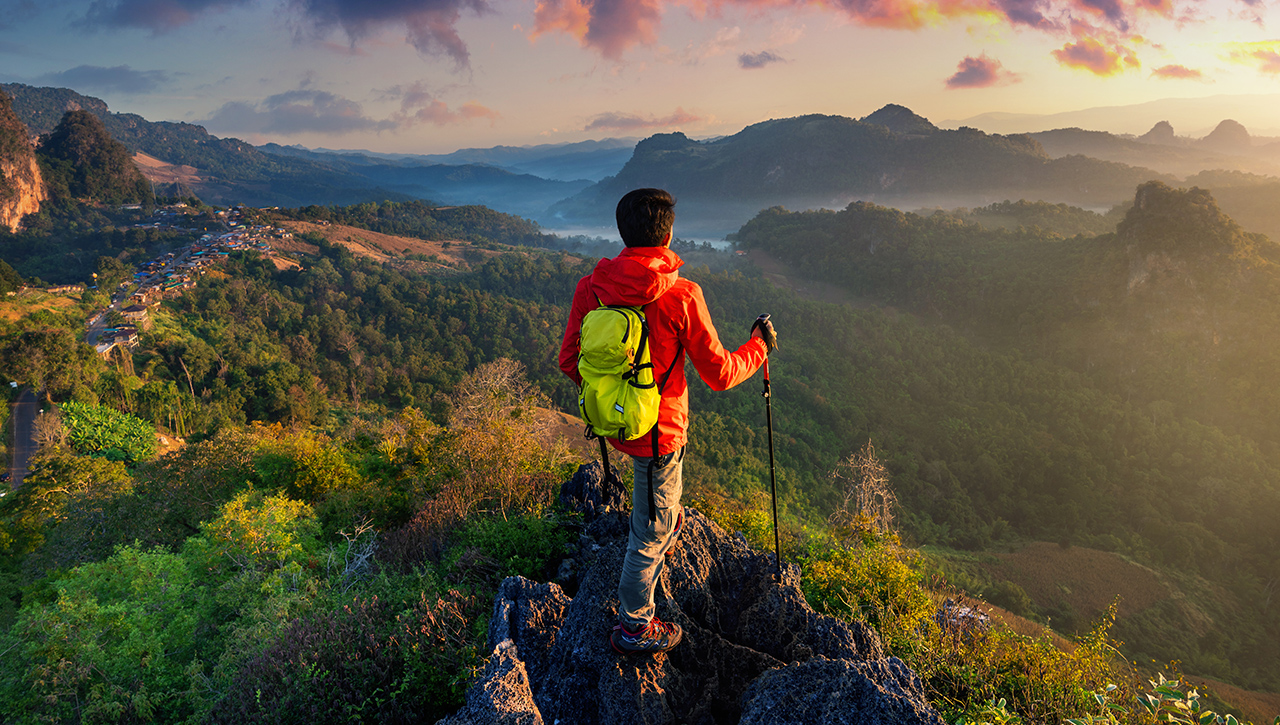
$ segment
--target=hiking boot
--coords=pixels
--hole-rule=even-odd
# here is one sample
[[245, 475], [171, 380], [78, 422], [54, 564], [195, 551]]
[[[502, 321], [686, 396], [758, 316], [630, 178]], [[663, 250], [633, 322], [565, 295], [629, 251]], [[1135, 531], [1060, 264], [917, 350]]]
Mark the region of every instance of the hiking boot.
[[677, 520], [673, 537], [673, 541], [670, 547], [664, 552], [664, 556], [669, 557], [679, 548], [680, 544], [679, 536], [682, 529], [683, 519], [683, 511], [679, 511]]
[[625, 625], [619, 624], [613, 628], [610, 638], [611, 644], [615, 651], [623, 655], [638, 653], [646, 653], [655, 654], [669, 651], [681, 641], [683, 631], [679, 625], [662, 621], [655, 616], [648, 624], [638, 632], [629, 631]]

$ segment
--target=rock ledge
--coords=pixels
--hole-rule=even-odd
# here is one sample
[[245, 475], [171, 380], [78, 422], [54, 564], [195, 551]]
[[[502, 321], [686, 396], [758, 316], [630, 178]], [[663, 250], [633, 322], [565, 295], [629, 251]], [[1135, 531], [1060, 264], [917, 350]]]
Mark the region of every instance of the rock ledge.
[[[693, 509], [687, 509], [680, 544], [665, 564], [655, 596], [660, 618], [681, 624], [685, 633], [682, 643], [666, 655], [620, 657], [610, 648], [607, 637], [615, 621], [617, 580], [625, 549], [626, 515], [594, 505], [572, 570], [581, 572], [573, 598], [557, 583], [540, 584], [517, 576], [503, 581], [496, 596], [487, 640], [492, 650], [481, 676], [469, 688], [463, 708], [437, 725], [541, 724], [552, 725], [766, 724], [909, 723], [945, 725], [925, 698], [918, 678], [898, 658], [886, 657], [877, 634], [868, 628], [815, 613], [803, 599], [797, 565], [785, 566], [779, 583], [773, 557], [750, 549], [741, 536], [728, 533]], [[573, 499], [584, 496], [579, 482]]]

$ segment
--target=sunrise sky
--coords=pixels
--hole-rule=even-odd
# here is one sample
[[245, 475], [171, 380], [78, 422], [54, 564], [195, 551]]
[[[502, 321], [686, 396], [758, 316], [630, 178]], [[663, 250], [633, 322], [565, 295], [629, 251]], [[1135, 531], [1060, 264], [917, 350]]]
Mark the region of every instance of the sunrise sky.
[[[538, 144], [681, 130], [694, 137], [729, 134], [760, 120], [818, 112], [863, 117], [888, 102], [904, 105], [940, 124], [986, 112], [1051, 113], [1164, 99], [1280, 93], [1280, 11], [1275, 0], [826, 0], [90, 0], [0, 0], [0, 81], [69, 87], [150, 119], [200, 122], [217, 135], [320, 147], [435, 154], [469, 146]], [[1234, 115], [1252, 129], [1280, 133], [1280, 108], [1264, 98]], [[1143, 133], [1150, 122], [1136, 118], [1106, 131]], [[1197, 130], [1171, 119], [1179, 133]]]

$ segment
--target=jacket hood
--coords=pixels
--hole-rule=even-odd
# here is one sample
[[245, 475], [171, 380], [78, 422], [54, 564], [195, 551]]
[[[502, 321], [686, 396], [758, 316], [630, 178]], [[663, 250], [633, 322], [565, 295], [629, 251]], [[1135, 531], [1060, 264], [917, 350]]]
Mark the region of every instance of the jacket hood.
[[616, 258], [599, 260], [591, 276], [591, 287], [602, 303], [609, 305], [641, 306], [655, 300], [671, 288], [679, 278], [678, 270], [683, 264], [683, 260], [667, 247], [631, 247], [624, 249]]

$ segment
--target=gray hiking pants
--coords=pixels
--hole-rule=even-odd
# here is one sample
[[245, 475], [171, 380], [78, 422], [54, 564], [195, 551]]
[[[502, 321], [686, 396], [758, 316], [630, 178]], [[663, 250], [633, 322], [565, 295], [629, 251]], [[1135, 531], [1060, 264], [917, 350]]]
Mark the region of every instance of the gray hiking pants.
[[649, 457], [634, 457], [634, 486], [629, 538], [618, 589], [619, 604], [618, 611], [619, 621], [631, 631], [637, 631], [647, 625], [654, 615], [654, 592], [667, 550], [676, 542], [676, 527], [681, 511], [683, 449], [659, 457], [659, 463], [666, 463], [654, 471], [654, 498], [657, 510], [656, 521], [649, 520], [648, 489]]

